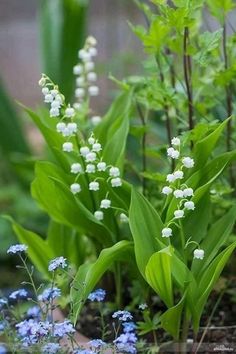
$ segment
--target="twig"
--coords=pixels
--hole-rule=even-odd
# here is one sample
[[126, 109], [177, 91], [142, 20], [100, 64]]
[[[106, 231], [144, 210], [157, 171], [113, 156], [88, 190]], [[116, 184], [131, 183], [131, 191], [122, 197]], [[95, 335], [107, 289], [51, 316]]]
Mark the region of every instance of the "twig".
[[[227, 112], [227, 116], [229, 117], [231, 116], [233, 112], [232, 101], [232, 88], [230, 83], [227, 83], [225, 87], [226, 98]], [[225, 70], [227, 70], [229, 66], [228, 59], [227, 46], [226, 48], [227, 40], [227, 36], [226, 21], [224, 21], [223, 30], [223, 48], [224, 64]], [[231, 146], [232, 126], [232, 120], [230, 119], [227, 124], [227, 126], [226, 143], [227, 151], [231, 151], [232, 146]], [[230, 178], [230, 184], [233, 189], [235, 184], [234, 179], [232, 167], [231, 166], [229, 170]]]
[[[166, 98], [164, 98], [164, 110], [166, 118], [166, 125], [167, 135], [169, 146], [171, 143], [172, 134], [171, 131], [171, 126], [169, 114], [169, 109], [166, 100]], [[160, 62], [157, 56], [156, 57], [156, 61], [158, 66], [160, 77], [160, 79], [163, 85], [165, 85], [165, 81], [164, 74], [163, 74]]]
[[224, 289], [220, 294], [213, 308], [206, 326], [200, 340], [196, 349], [196, 351], [193, 351], [193, 354], [197, 354], [198, 350], [199, 350], [202, 343], [209, 328], [210, 328], [210, 324], [217, 308], [224, 294]]
[[189, 31], [188, 27], [184, 27], [184, 32], [183, 51], [184, 51], [183, 60], [184, 75], [186, 88], [187, 89], [188, 107], [188, 118], [189, 130], [192, 130], [194, 127], [194, 121], [193, 117], [194, 113], [193, 106], [192, 85], [191, 76], [192, 76], [191, 59], [190, 55], [188, 55], [187, 51], [189, 39]]

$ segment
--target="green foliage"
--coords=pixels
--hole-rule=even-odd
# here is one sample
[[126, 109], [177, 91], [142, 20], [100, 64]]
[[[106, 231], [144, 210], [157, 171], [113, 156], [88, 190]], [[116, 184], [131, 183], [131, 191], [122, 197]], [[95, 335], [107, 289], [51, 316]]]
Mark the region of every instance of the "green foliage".
[[193, 59], [201, 66], [205, 67], [210, 63], [211, 59], [209, 54], [215, 49], [219, 47], [220, 40], [222, 39], [222, 35], [223, 31], [224, 30], [220, 29], [214, 32], [205, 32], [199, 36], [199, 44], [200, 48], [198, 52], [193, 56]]
[[155, 291], [159, 294], [160, 298], [164, 301], [168, 308], [173, 306], [173, 292], [172, 288], [171, 267], [171, 251], [170, 247], [163, 249], [160, 251], [153, 254], [150, 258], [146, 266], [145, 272], [145, 276], [147, 281]]
[[119, 260], [126, 261], [132, 253], [133, 247], [132, 242], [126, 241], [121, 241], [109, 248], [103, 249], [98, 258], [94, 263], [88, 264], [86, 263], [80, 267], [76, 275], [71, 291], [71, 295], [73, 303], [73, 320], [76, 322], [84, 301], [86, 300], [89, 294], [100, 280], [102, 276], [115, 262]]
[[29, 154], [30, 150], [26, 140], [23, 134], [22, 128], [20, 123], [20, 119], [16, 109], [4, 89], [2, 82], [0, 82], [0, 107], [1, 105], [0, 116], [1, 127], [0, 134], [1, 150], [10, 157], [14, 153]]
[[48, 266], [49, 261], [55, 257], [55, 254], [52, 248], [48, 247], [47, 242], [40, 237], [40, 236], [33, 232], [25, 229], [14, 221], [14, 220], [9, 217], [6, 218], [11, 222], [13, 230], [16, 234], [19, 240], [23, 244], [28, 244], [28, 253], [30, 258], [33, 263], [37, 268], [44, 276], [49, 277]]
[[[234, 231], [236, 212], [234, 191], [236, 177], [231, 165], [236, 159], [233, 105], [235, 81], [234, 38], [227, 39], [226, 27], [204, 33], [202, 24], [205, 1], [189, 0], [175, 0], [170, 7], [167, 1], [152, 0], [154, 7], [135, 1], [147, 19], [147, 27], [129, 25], [140, 39], [148, 56], [142, 75], [135, 75], [122, 81], [112, 78], [120, 90], [101, 122], [93, 129], [87, 118], [90, 114], [89, 97], [84, 100], [82, 111], [76, 110], [71, 122], [77, 122], [80, 132], [67, 138], [56, 132], [56, 124], [65, 120], [64, 113], [68, 107], [63, 99], [59, 120], [53, 120], [42, 109], [38, 114], [26, 109], [30, 117], [40, 130], [52, 154], [53, 162], [43, 161], [35, 163], [35, 178], [32, 184], [32, 196], [51, 219], [46, 239], [17, 226], [13, 221], [14, 229], [21, 242], [30, 243], [30, 258], [46, 277], [48, 257], [63, 255], [68, 258], [77, 270], [70, 295], [73, 309], [73, 321], [77, 321], [83, 305], [91, 291], [102, 279], [105, 272], [110, 271], [118, 290], [121, 284], [130, 284], [132, 277], [143, 278], [152, 300], [154, 292], [163, 303], [164, 309], [162, 314], [152, 314], [149, 310], [144, 313], [144, 321], [139, 323], [139, 329], [143, 335], [161, 327], [176, 339], [185, 343], [188, 328], [180, 328], [189, 323], [197, 334], [203, 311], [209, 296], [236, 246]], [[107, 169], [90, 174], [86, 170], [87, 161], [80, 149], [83, 145], [95, 149], [89, 139], [97, 139], [103, 149], [96, 154], [95, 166], [100, 161], [106, 162]], [[53, 55], [48, 62], [55, 78], [69, 98], [71, 89], [65, 81], [66, 70], [59, 79], [60, 66], [53, 67], [54, 54], [64, 58], [66, 46], [64, 41], [56, 40]], [[207, 6], [223, 25], [234, 4], [230, 1], [207, 1]], [[180, 155], [168, 161], [166, 157], [166, 140]], [[80, 163], [83, 171], [77, 174], [70, 173], [71, 163]], [[73, 144], [73, 151], [66, 153], [61, 150], [65, 141]], [[184, 173], [172, 182], [165, 177], [169, 172], [180, 174], [180, 170]], [[129, 263], [128, 270], [117, 271], [120, 261]], [[57, 3], [54, 26], [59, 26], [60, 10]], [[46, 246], [49, 253], [40, 259], [38, 250]], [[112, 207], [103, 208], [100, 201], [109, 198]], [[71, 71], [73, 53], [68, 53], [70, 60], [64, 59]], [[192, 157], [194, 166], [184, 163], [183, 157]], [[80, 193], [73, 192], [71, 185], [79, 182]], [[68, 1], [65, 16], [70, 14], [72, 2]], [[90, 182], [99, 183], [99, 190], [92, 190]], [[171, 141], [171, 137], [179, 135], [180, 145]], [[172, 187], [165, 197], [163, 186]], [[53, 3], [44, 4], [47, 13]], [[78, 13], [72, 15], [72, 27]], [[114, 178], [118, 179], [118, 186], [112, 185]], [[178, 210], [184, 211], [183, 217], [178, 217]], [[117, 167], [115, 174], [110, 170], [111, 166]], [[215, 199], [218, 189], [221, 199]], [[223, 46], [224, 62], [221, 57]], [[190, 188], [190, 195], [185, 191]]]
[[81, 200], [76, 200], [70, 191], [66, 183], [68, 181], [68, 177], [57, 166], [47, 162], [38, 162], [36, 165], [36, 178], [32, 184], [32, 195], [53, 220], [59, 223], [76, 229], [78, 232], [83, 233], [88, 232], [88, 236], [96, 238], [100, 242], [107, 245], [111, 242], [112, 238], [111, 232], [101, 223], [93, 215], [86, 207], [82, 201], [86, 200], [91, 203], [88, 190], [85, 190], [84, 195]]

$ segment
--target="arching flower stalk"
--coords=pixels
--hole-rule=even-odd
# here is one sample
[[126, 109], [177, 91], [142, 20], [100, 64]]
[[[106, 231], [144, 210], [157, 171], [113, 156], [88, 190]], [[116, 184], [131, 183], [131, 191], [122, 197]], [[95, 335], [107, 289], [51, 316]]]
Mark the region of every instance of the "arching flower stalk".
[[[181, 219], [184, 218], [187, 211], [194, 211], [195, 207], [194, 201], [191, 199], [194, 195], [194, 190], [181, 181], [184, 179], [184, 173], [186, 169], [194, 168], [194, 161], [190, 156], [181, 156], [181, 142], [179, 138], [174, 137], [171, 142], [172, 146], [167, 149], [167, 156], [172, 159], [175, 159], [178, 163], [176, 169], [172, 173], [167, 175], [166, 180], [169, 183], [162, 188], [162, 194], [168, 196], [172, 195], [176, 199], [177, 203], [176, 209], [173, 213], [173, 217], [162, 230], [162, 237], [169, 238], [173, 236], [173, 231], [170, 226], [173, 224], [177, 226], [181, 231], [182, 245], [184, 250], [189, 243], [185, 244], [185, 239], [183, 234], [182, 236], [182, 230]], [[199, 259], [203, 259], [204, 255], [204, 251], [199, 249], [199, 244], [197, 249], [195, 249], [194, 254], [194, 258]]]

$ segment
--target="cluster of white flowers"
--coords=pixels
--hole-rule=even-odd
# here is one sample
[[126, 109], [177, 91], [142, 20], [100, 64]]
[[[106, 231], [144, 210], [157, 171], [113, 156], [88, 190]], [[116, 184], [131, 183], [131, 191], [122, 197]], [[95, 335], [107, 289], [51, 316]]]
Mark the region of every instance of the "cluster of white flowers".
[[[172, 146], [167, 149], [167, 156], [180, 162], [177, 169], [172, 173], [167, 175], [166, 180], [169, 184], [164, 186], [161, 193], [167, 196], [172, 195], [178, 200], [177, 208], [174, 212], [173, 219], [169, 222], [167, 226], [162, 229], [162, 237], [171, 237], [173, 234], [173, 230], [168, 226], [175, 220], [184, 218], [186, 210], [194, 210], [195, 206], [194, 202], [190, 199], [194, 196], [194, 192], [192, 188], [181, 182], [182, 179], [184, 179], [184, 169], [189, 169], [194, 167], [194, 160], [190, 157], [186, 156], [181, 158], [180, 147], [181, 143], [180, 138], [174, 137], [171, 142]], [[204, 255], [204, 250], [194, 250], [194, 258], [202, 259]]]
[[[95, 38], [90, 35], [86, 40], [85, 44], [83, 49], [79, 50], [78, 55], [79, 63], [74, 66], [73, 71], [74, 75], [76, 75], [76, 85], [75, 96], [77, 100], [73, 106], [76, 110], [81, 110], [83, 103], [87, 97], [93, 97], [99, 95], [99, 88], [96, 84], [97, 79], [97, 75], [94, 70], [95, 66], [93, 59], [97, 54], [96, 46], [97, 42]], [[92, 116], [91, 119], [91, 123], [95, 126], [99, 124], [101, 120], [101, 116]]]
[[51, 104], [50, 113], [50, 117], [54, 117], [60, 120], [56, 125], [56, 129], [58, 133], [62, 134], [66, 141], [62, 144], [62, 150], [65, 152], [72, 152], [74, 149], [72, 142], [68, 140], [77, 133], [78, 128], [77, 123], [74, 122], [75, 114], [75, 109], [69, 105], [66, 106], [64, 96], [60, 92], [58, 88], [44, 73], [39, 81], [39, 84], [42, 88], [42, 92], [45, 98], [44, 101]]
[[[73, 67], [73, 71], [76, 76], [76, 87], [75, 95], [78, 101], [72, 106], [66, 105], [64, 96], [60, 93], [59, 89], [47, 76], [43, 74], [38, 84], [42, 87], [42, 92], [45, 98], [44, 101], [51, 104], [50, 113], [50, 117], [55, 117], [59, 120], [56, 126], [56, 131], [66, 139], [62, 145], [62, 150], [67, 153], [75, 152], [75, 154], [79, 154], [82, 159], [82, 164], [78, 162], [71, 163], [70, 172], [75, 175], [75, 180], [70, 186], [71, 191], [75, 196], [82, 191], [81, 186], [78, 182], [81, 174], [89, 174], [93, 180], [88, 182], [88, 189], [93, 192], [99, 191], [100, 188], [99, 179], [104, 179], [114, 188], [122, 186], [122, 181], [120, 177], [120, 171], [118, 167], [107, 165], [102, 156], [102, 146], [92, 133], [85, 144], [78, 150], [74, 149], [72, 137], [77, 134], [78, 126], [75, 121], [78, 117], [80, 109], [83, 103], [87, 102], [88, 97], [98, 95], [99, 89], [95, 84], [97, 76], [94, 70], [94, 63], [92, 59], [97, 55], [96, 42], [96, 38], [89, 36], [86, 41], [84, 48], [78, 51], [79, 63]], [[95, 211], [94, 216], [101, 221], [104, 217], [104, 210], [111, 208], [111, 201], [108, 197], [108, 193], [101, 202], [99, 210]], [[97, 116], [91, 117], [92, 125], [97, 125], [102, 119]], [[119, 220], [123, 223], [127, 223], [128, 219], [126, 215], [121, 212]]]
[[53, 84], [49, 78], [45, 75], [43, 74], [40, 80], [39, 79], [39, 84], [42, 88], [42, 92], [44, 96], [44, 102], [50, 104], [50, 117], [59, 117], [61, 114], [62, 107], [63, 109], [65, 105], [64, 101], [64, 97], [59, 91], [57, 86]]
[[[89, 183], [89, 190], [94, 192], [99, 191], [100, 187], [99, 181], [97, 180], [101, 178], [107, 181], [114, 188], [122, 186], [122, 181], [120, 177], [120, 171], [118, 167], [112, 166], [107, 165], [102, 159], [102, 146], [94, 136], [93, 132], [89, 138], [88, 137], [87, 145], [82, 146], [79, 151], [80, 155], [83, 159], [84, 167], [79, 163], [73, 163], [71, 166], [70, 172], [75, 175], [75, 182], [70, 186], [71, 192], [75, 195], [81, 192], [81, 185], [77, 182], [81, 174], [88, 173], [92, 178], [95, 173], [96, 174], [95, 179]], [[105, 198], [101, 200], [100, 205], [100, 209], [94, 212], [94, 217], [100, 221], [104, 219], [104, 214], [103, 210], [111, 208], [111, 201], [106, 195]], [[121, 222], [127, 222], [125, 213], [120, 216]]]

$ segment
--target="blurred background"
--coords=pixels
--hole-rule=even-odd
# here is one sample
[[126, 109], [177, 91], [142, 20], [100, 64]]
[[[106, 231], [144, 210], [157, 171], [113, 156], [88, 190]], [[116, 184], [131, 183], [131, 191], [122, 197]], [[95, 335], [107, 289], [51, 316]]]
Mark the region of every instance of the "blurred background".
[[[0, 160], [0, 214], [10, 215], [19, 223], [45, 237], [48, 221], [47, 216], [41, 211], [30, 196], [30, 184], [33, 179], [35, 160], [49, 156], [49, 152], [45, 150], [42, 137], [35, 126], [18, 103], [20, 103], [33, 109], [38, 109], [43, 106], [43, 98], [38, 83], [42, 72], [50, 76], [66, 96], [68, 101], [72, 100], [74, 89], [74, 80], [72, 69], [77, 62], [77, 51], [83, 46], [86, 35], [93, 35], [97, 40], [98, 55], [96, 59], [96, 69], [99, 78], [98, 83], [101, 92], [94, 102], [96, 113], [102, 116], [106, 111], [112, 99], [116, 85], [108, 79], [109, 73], [121, 80], [127, 74], [131, 75], [140, 72], [142, 66], [143, 50], [140, 42], [129, 28], [128, 21], [135, 24], [143, 24], [145, 19], [132, 0], [0, 0]], [[12, 285], [13, 273], [15, 278], [15, 260], [6, 256], [6, 251], [11, 244], [17, 242], [8, 221], [0, 216], [0, 288], [7, 288]]]
[[[9, 94], [15, 99], [27, 105], [34, 106], [42, 102], [42, 98], [41, 93], [37, 85], [42, 69], [42, 58], [40, 32], [40, 11], [43, 1], [37, 0], [0, 0], [0, 75]], [[99, 102], [102, 106], [106, 105], [107, 95], [109, 88], [109, 83], [106, 76], [111, 72], [121, 78], [127, 73], [134, 72], [134, 58], [143, 50], [140, 42], [129, 29], [128, 22], [137, 23], [143, 23], [143, 17], [138, 8], [134, 5], [133, 1], [127, 0], [91, 0], [88, 5], [86, 17], [87, 26], [86, 33], [94, 35], [98, 41], [98, 58], [99, 70], [103, 78], [102, 83], [103, 90]], [[79, 32], [79, 22], [77, 30]], [[54, 1], [48, 0], [49, 3]]]

